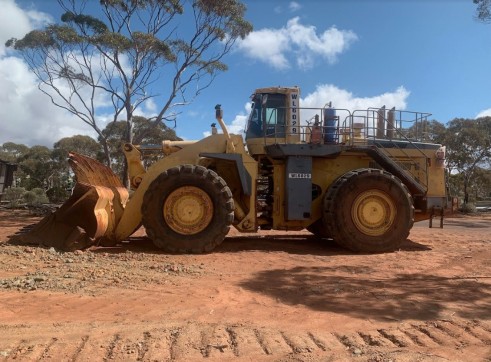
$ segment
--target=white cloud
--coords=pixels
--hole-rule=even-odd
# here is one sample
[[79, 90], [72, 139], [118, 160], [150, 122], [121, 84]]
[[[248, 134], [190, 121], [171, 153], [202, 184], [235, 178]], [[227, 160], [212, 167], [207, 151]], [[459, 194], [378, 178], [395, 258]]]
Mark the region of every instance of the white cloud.
[[[324, 107], [327, 103], [331, 102], [333, 107], [339, 109], [346, 109], [352, 112], [356, 110], [365, 110], [371, 107], [378, 108], [385, 105], [387, 110], [393, 107], [399, 110], [405, 110], [407, 106], [407, 98], [411, 93], [402, 86], [391, 92], [386, 92], [380, 95], [361, 97], [356, 96], [351, 92], [337, 87], [331, 84], [325, 84], [317, 86], [315, 91], [307, 95], [301, 99], [300, 107], [319, 108]], [[304, 122], [314, 116], [315, 110], [303, 111], [301, 114], [301, 120]]]
[[301, 9], [302, 6], [297, 2], [293, 1], [291, 1], [288, 6], [288, 7], [291, 12], [295, 12]]
[[39, 26], [41, 26], [51, 21], [51, 15], [33, 10], [25, 11], [18, 7], [14, 0], [2, 0], [1, 4], [2, 10], [0, 13], [0, 56], [4, 55], [6, 51], [5, 46], [6, 41], [12, 38], [21, 38], [28, 32]]
[[75, 134], [91, 134], [91, 128], [61, 109], [51, 104], [49, 98], [40, 92], [37, 87], [37, 80], [22, 59], [10, 55], [11, 51], [5, 49], [4, 45], [7, 40], [13, 37], [21, 38], [28, 32], [40, 25], [46, 24], [52, 18], [47, 14], [31, 10], [25, 11], [18, 7], [13, 0], [3, 0], [0, 15], [0, 85], [0, 144], [8, 141], [32, 146], [38, 144], [52, 147], [53, 143], [63, 137], [71, 136]]
[[146, 100], [143, 105], [145, 109], [149, 112], [151, 112], [155, 113], [157, 110], [157, 105], [154, 100], [150, 98], [151, 99]]
[[251, 58], [256, 59], [269, 64], [277, 69], [285, 69], [289, 68], [289, 63], [285, 54], [289, 49], [289, 37], [285, 29], [283, 28], [278, 30], [274, 29], [263, 29], [250, 33], [245, 39], [237, 41], [238, 48]]
[[486, 117], [491, 117], [491, 108], [483, 110], [477, 114], [475, 118]]
[[22, 143], [31, 146], [39, 144], [51, 147], [60, 138], [77, 134], [90, 132], [90, 128], [81, 122], [77, 120], [59, 108], [51, 104], [50, 100], [36, 88], [37, 81], [34, 76], [20, 59], [12, 57], [0, 58], [0, 82], [2, 86], [0, 92], [0, 118], [1, 122], [0, 143], [9, 142]]
[[319, 35], [315, 26], [311, 25], [302, 25], [299, 18], [296, 17], [289, 20], [286, 26], [279, 29], [271, 29], [267, 28], [252, 32], [243, 40], [238, 41], [237, 45], [239, 50], [243, 51], [249, 58], [256, 59], [266, 63], [277, 69], [283, 70], [291, 67], [290, 62], [288, 58], [292, 57], [296, 58], [297, 65], [302, 69], [308, 69], [314, 67], [314, 61], [318, 55], [325, 59], [328, 63], [332, 63], [336, 62], [339, 55], [348, 49], [351, 44], [358, 39], [357, 35], [351, 30], [340, 30], [333, 26]]
[[[21, 38], [31, 30], [44, 26], [52, 19], [50, 15], [38, 11], [21, 9], [13, 0], [2, 0], [2, 10], [0, 14], [0, 85], [0, 145], [8, 141], [32, 146], [37, 144], [52, 147], [53, 143], [64, 137], [68, 137], [77, 134], [86, 134], [96, 138], [96, 132], [89, 126], [68, 112], [52, 104], [50, 98], [41, 92], [38, 88], [38, 79], [29, 69], [26, 63], [11, 50], [4, 47], [5, 42], [12, 37]], [[94, 105], [99, 111], [112, 104], [106, 93], [98, 91], [94, 98]], [[56, 80], [56, 86], [65, 95], [69, 94], [68, 84], [61, 80]], [[100, 73], [100, 57], [92, 57], [92, 70], [96, 73]], [[104, 128], [108, 121], [112, 121], [112, 115], [101, 115], [99, 127]], [[143, 108], [148, 113], [152, 112], [154, 105], [151, 100], [145, 104]], [[91, 98], [90, 90], [80, 89], [84, 101]], [[71, 102], [76, 108], [81, 105], [80, 100], [72, 97]], [[51, 92], [50, 88], [44, 87], [46, 91]], [[74, 61], [73, 66], [78, 69]]]
[[[299, 3], [295, 1], [291, 1], [288, 5], [287, 7], [288, 11], [292, 13], [300, 10], [302, 7]], [[283, 7], [284, 6], [279, 5], [273, 8], [274, 12], [278, 14], [282, 13], [287, 10]]]
[[195, 110], [189, 110], [186, 112], [186, 116], [188, 117], [195, 118], [199, 116], [200, 116], [200, 112], [199, 112]]
[[392, 92], [387, 92], [382, 94], [369, 97], [356, 97], [353, 93], [330, 84], [317, 85], [315, 91], [309, 94], [304, 98], [302, 100], [303, 107], [323, 107], [327, 102], [332, 102], [333, 107], [347, 109], [352, 111], [355, 110], [366, 109], [370, 107], [380, 107], [384, 105], [388, 108], [396, 107], [396, 109], [403, 110], [407, 107], [407, 97], [411, 93], [401, 86]]
[[337, 61], [337, 56], [347, 49], [352, 42], [357, 40], [357, 36], [354, 32], [350, 31], [339, 30], [334, 26], [325, 31], [321, 34], [317, 35], [315, 26], [305, 26], [299, 23], [299, 18], [297, 17], [292, 19], [288, 22], [287, 26], [291, 40], [299, 48], [294, 51], [297, 53], [297, 63], [300, 68], [312, 68], [315, 56], [319, 55], [326, 59], [331, 64]]

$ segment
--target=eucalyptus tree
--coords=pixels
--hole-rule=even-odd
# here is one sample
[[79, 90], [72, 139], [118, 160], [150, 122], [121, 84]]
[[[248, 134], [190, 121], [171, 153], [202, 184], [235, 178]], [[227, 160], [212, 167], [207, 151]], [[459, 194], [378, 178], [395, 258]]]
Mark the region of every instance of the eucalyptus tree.
[[477, 19], [483, 22], [487, 23], [491, 22], [491, 0], [473, 0], [474, 4], [478, 5], [477, 6], [476, 11], [476, 15]]
[[75, 135], [70, 137], [65, 137], [54, 143], [53, 147], [52, 156], [53, 160], [61, 164], [67, 164], [66, 161], [68, 157], [69, 152], [73, 151], [74, 152], [80, 153], [93, 158], [99, 158], [101, 153], [101, 148], [99, 143], [95, 140], [89, 136], [85, 135]]
[[469, 202], [469, 191], [480, 169], [488, 169], [491, 161], [491, 117], [484, 117], [476, 119], [468, 119], [456, 118], [448, 123], [444, 142], [447, 147], [447, 166], [450, 170], [450, 173], [455, 172], [459, 174], [462, 179], [464, 195], [464, 203]]
[[37, 146], [30, 147], [28, 151], [18, 159], [18, 167], [24, 177], [21, 178], [21, 186], [26, 188], [28, 190], [35, 188], [47, 189], [50, 185], [54, 170], [54, 163], [51, 156], [51, 150], [45, 146], [35, 145]]
[[0, 159], [7, 162], [17, 163], [21, 157], [28, 153], [29, 147], [23, 144], [17, 144], [13, 142], [6, 142], [0, 146]]
[[446, 131], [445, 125], [441, 123], [436, 120], [424, 120], [424, 121], [416, 123], [407, 129], [407, 136], [410, 138], [418, 138], [418, 136], [422, 138], [422, 140], [431, 142], [436, 143], [443, 143]]
[[69, 137], [65, 137], [54, 143], [51, 155], [53, 162], [53, 170], [52, 175], [50, 178], [47, 193], [50, 199], [54, 202], [63, 202], [68, 198], [74, 183], [73, 178], [73, 174], [70, 169], [69, 164], [67, 160], [70, 152], [80, 153], [93, 158], [101, 159], [103, 153], [99, 142], [87, 135], [76, 135]]
[[[182, 140], [176, 134], [175, 130], [162, 123], [156, 125], [152, 125], [152, 121], [146, 118], [139, 116], [135, 116], [133, 121], [134, 123], [134, 136], [133, 141], [137, 144], [149, 144], [160, 145], [163, 140]], [[102, 131], [105, 137], [109, 147], [113, 171], [119, 174], [123, 177], [125, 172], [124, 163], [125, 158], [122, 149], [122, 140], [126, 131], [126, 122], [121, 121], [111, 123]], [[148, 151], [146, 152], [142, 151], [143, 155], [143, 161], [146, 166], [155, 161], [162, 155], [162, 151], [152, 152]]]
[[146, 102], [150, 102], [157, 107], [151, 120], [156, 125], [166, 120], [175, 120], [180, 108], [192, 102], [204, 89], [208, 88], [218, 74], [228, 69], [223, 59], [238, 38], [244, 38], [252, 29], [252, 25], [244, 17], [246, 7], [237, 0], [101, 0], [97, 2], [90, 0], [57, 0], [63, 12], [61, 23], [51, 24], [40, 30], [33, 30], [20, 39], [11, 38], [6, 44], [19, 52], [39, 81], [39, 89], [49, 97], [52, 103], [70, 112], [95, 130], [101, 143], [107, 165], [111, 164], [110, 152], [103, 124], [100, 119], [101, 114], [111, 114], [110, 121], [115, 122], [123, 118], [126, 124], [123, 142], [133, 142], [133, 118], [137, 110]]

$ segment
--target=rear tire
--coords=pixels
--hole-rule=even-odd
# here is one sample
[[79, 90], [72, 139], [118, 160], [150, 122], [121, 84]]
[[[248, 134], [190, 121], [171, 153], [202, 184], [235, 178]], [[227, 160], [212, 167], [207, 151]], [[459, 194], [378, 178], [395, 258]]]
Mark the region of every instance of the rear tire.
[[234, 203], [231, 191], [223, 179], [214, 172], [201, 166], [191, 165], [181, 165], [167, 170], [158, 176], [150, 185], [144, 196], [142, 207], [142, 221], [148, 235], [156, 246], [169, 252], [178, 253], [202, 253], [211, 251], [223, 241], [229, 230], [234, 218]]
[[383, 252], [395, 250], [405, 241], [414, 222], [414, 210], [412, 198], [406, 186], [396, 177], [385, 171], [377, 169], [360, 169], [348, 172], [332, 184], [325, 196], [323, 220], [328, 227], [328, 232], [338, 244], [351, 250], [359, 252]]

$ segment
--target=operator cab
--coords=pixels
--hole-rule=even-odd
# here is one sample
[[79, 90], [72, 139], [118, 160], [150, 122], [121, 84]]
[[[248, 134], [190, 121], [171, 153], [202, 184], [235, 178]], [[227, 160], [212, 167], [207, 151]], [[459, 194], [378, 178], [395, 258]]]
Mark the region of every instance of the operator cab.
[[250, 138], [262, 138], [266, 137], [271, 138], [285, 138], [286, 102], [286, 94], [265, 94], [254, 94], [252, 98], [252, 109], [249, 117], [247, 130], [246, 133], [246, 140]]
[[297, 87], [287, 88], [280, 87], [276, 88], [269, 88], [259, 89], [251, 96], [252, 104], [251, 112], [248, 119], [245, 139], [249, 150], [253, 154], [264, 154], [264, 146], [279, 143], [294, 143], [297, 141], [299, 130], [298, 126], [299, 122], [298, 106], [299, 90]]

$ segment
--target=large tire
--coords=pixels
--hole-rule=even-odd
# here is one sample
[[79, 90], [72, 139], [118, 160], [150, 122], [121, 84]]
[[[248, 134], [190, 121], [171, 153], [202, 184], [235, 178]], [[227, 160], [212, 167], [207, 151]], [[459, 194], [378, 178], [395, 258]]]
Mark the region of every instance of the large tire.
[[319, 238], [331, 238], [331, 237], [327, 229], [327, 227], [321, 218], [312, 224], [307, 227], [307, 230]]
[[385, 171], [377, 169], [360, 169], [346, 173], [331, 185], [324, 199], [324, 208], [323, 221], [327, 225], [329, 233], [338, 244], [351, 250], [359, 252], [385, 252], [398, 249], [408, 236], [414, 222], [414, 208], [412, 198], [406, 186], [396, 177]]
[[201, 166], [189, 165], [181, 165], [167, 170], [158, 176], [150, 185], [144, 196], [142, 207], [142, 221], [148, 235], [156, 246], [169, 252], [176, 253], [202, 253], [211, 251], [222, 242], [229, 230], [234, 218], [234, 203], [231, 191], [223, 179], [214, 172]]

